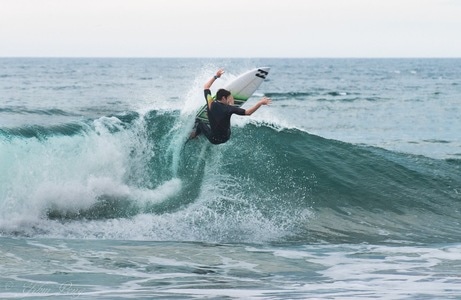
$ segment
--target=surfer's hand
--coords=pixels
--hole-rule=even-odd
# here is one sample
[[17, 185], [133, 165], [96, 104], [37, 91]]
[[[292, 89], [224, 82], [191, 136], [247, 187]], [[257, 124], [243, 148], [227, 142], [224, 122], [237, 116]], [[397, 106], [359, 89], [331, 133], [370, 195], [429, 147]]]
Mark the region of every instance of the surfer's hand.
[[268, 105], [272, 103], [272, 100], [271, 99], [267, 97], [264, 97], [260, 99], [259, 103], [262, 105]]
[[225, 72], [223, 69], [219, 69], [216, 74], [216, 77], [220, 78]]

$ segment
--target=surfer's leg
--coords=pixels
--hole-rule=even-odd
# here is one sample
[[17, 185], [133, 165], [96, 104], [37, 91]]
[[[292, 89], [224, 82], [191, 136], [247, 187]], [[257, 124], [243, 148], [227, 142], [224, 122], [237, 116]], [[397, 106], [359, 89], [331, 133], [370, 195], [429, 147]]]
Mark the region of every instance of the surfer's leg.
[[209, 125], [205, 123], [199, 122], [197, 126], [196, 133], [203, 134], [211, 143], [216, 144], [216, 142], [214, 138], [213, 137], [211, 129]]
[[211, 141], [210, 139], [211, 137], [211, 128], [205, 123], [198, 121], [196, 124], [194, 131], [191, 133], [190, 138], [191, 139], [193, 139], [197, 137], [198, 135], [203, 134], [207, 137], [207, 139]]
[[211, 133], [211, 129], [207, 124], [200, 122], [199, 122], [197, 126], [197, 128], [196, 132], [198, 132], [198, 134], [203, 134], [209, 139], [210, 139]]
[[195, 129], [191, 134], [189, 140], [192, 139], [196, 138], [198, 135], [202, 134], [213, 144], [220, 144], [225, 142], [228, 140], [218, 140], [213, 137], [211, 129], [209, 125], [205, 123], [199, 121], [196, 125]]
[[191, 133], [190, 132], [189, 140], [192, 139], [196, 138], [200, 133], [200, 129], [199, 131], [198, 126], [199, 122], [196, 122], [193, 129]]

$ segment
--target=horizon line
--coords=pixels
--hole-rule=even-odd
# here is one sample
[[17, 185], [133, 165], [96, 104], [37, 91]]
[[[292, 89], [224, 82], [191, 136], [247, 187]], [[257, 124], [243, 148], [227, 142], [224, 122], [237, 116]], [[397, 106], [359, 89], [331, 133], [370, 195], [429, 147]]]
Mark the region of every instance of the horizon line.
[[284, 57], [282, 56], [262, 56], [258, 57], [254, 56], [242, 57], [244, 56], [230, 57], [225, 56], [221, 57], [214, 56], [210, 57], [202, 56], [0, 56], [0, 58], [25, 58], [36, 59], [43, 58], [58, 59], [62, 58], [89, 59], [105, 59], [103, 58], [112, 59], [461, 59], [461, 56], [288, 56]]

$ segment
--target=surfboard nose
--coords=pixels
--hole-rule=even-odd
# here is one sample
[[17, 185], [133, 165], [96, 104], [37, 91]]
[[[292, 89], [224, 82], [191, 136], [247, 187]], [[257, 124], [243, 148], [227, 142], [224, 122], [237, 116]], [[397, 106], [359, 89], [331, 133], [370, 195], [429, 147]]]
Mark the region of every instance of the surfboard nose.
[[259, 67], [258, 70], [260, 70], [264, 72], [266, 72], [266, 76], [269, 72], [270, 71], [270, 67]]
[[257, 72], [255, 74], [256, 77], [261, 77], [259, 78], [265, 79], [266, 77], [269, 73], [270, 68], [268, 67], [260, 67], [262, 68], [257, 68]]

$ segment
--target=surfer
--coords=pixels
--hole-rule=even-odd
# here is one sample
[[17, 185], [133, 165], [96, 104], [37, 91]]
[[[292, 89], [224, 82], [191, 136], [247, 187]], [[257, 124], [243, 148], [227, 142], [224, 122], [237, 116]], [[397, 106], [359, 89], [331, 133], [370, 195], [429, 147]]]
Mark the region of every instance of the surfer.
[[216, 74], [205, 83], [204, 88], [204, 94], [207, 104], [207, 112], [210, 125], [199, 121], [196, 124], [195, 131], [191, 133], [190, 138], [194, 138], [203, 133], [212, 144], [219, 144], [227, 142], [229, 139], [231, 134], [230, 125], [230, 119], [233, 113], [234, 114], [245, 116], [250, 116], [263, 105], [268, 105], [271, 103], [271, 99], [266, 97], [261, 98], [254, 106], [248, 109], [244, 109], [234, 106], [234, 99], [230, 91], [223, 89], [218, 89], [215, 100], [213, 100], [210, 89], [212, 85], [217, 79], [221, 77], [225, 70], [219, 69]]

